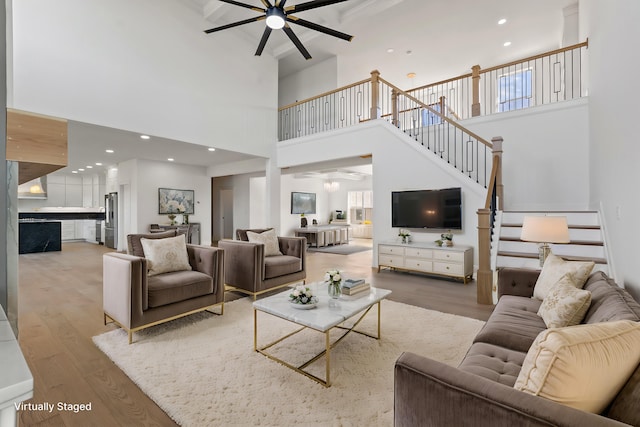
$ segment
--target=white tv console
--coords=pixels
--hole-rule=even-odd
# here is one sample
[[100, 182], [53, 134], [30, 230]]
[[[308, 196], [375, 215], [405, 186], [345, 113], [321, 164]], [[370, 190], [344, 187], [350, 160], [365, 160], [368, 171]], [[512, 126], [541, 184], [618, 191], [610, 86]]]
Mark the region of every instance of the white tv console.
[[464, 245], [456, 245], [449, 247], [439, 247], [433, 243], [421, 242], [413, 242], [405, 244], [397, 242], [383, 242], [378, 244], [378, 272], [384, 267], [395, 269], [460, 278], [466, 285], [467, 279], [472, 279], [473, 273], [473, 247]]

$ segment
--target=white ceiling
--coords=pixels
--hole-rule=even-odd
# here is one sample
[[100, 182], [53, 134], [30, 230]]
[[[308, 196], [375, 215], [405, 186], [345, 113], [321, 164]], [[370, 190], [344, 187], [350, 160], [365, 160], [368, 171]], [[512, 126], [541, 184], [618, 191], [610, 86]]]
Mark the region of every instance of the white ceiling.
[[[272, 55], [279, 60], [279, 78], [283, 77], [336, 55], [380, 70], [384, 78], [401, 87], [408, 88], [433, 82], [469, 72], [472, 65], [487, 67], [535, 54], [558, 47], [562, 36], [563, 18], [562, 9], [578, 0], [349, 0], [337, 4], [299, 13], [298, 17], [353, 35], [355, 39], [349, 43], [321, 33], [294, 25], [290, 25], [314, 58], [307, 62], [281, 31], [273, 31], [263, 55]], [[210, 153], [203, 146], [155, 137], [145, 142], [135, 133], [75, 122], [69, 122], [69, 165], [63, 173], [100, 162], [106, 167], [131, 158], [165, 161], [170, 157], [177, 163], [205, 166], [253, 158], [247, 155], [221, 150]], [[180, 0], [184, 5], [204, 17], [205, 27], [193, 29], [199, 31], [257, 16], [255, 11], [214, 0]], [[226, 30], [248, 41], [250, 46], [257, 46], [264, 29], [264, 20]], [[248, 4], [263, 8], [261, 0], [243, 0]], [[299, 4], [308, 0], [288, 0], [287, 5]], [[499, 26], [496, 21], [505, 17], [508, 23]], [[103, 151], [110, 147], [116, 153], [109, 155]], [[412, 80], [407, 77], [410, 71], [418, 75]], [[246, 54], [253, 57], [255, 51], [253, 47]], [[508, 47], [502, 47], [507, 40], [513, 43]], [[208, 36], [215, 42], [215, 33]], [[386, 52], [391, 47], [394, 53]]]

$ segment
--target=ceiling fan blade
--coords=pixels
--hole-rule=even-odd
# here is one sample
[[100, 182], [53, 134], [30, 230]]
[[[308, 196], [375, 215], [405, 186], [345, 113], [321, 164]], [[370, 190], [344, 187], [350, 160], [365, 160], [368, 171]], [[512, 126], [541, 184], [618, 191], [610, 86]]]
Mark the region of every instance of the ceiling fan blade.
[[270, 8], [273, 7], [269, 1], [267, 0], [261, 0], [261, 1], [266, 8]]
[[255, 54], [255, 56], [260, 56], [262, 53], [272, 30], [269, 26], [265, 26], [265, 30], [261, 39], [259, 45]]
[[276, 0], [275, 5], [277, 7], [279, 7], [284, 8], [286, 1], [287, 0]]
[[225, 25], [218, 27], [213, 28], [203, 31], [207, 34], [231, 28], [249, 23], [250, 23], [265, 19], [265, 16], [259, 16], [257, 17], [248, 19]]
[[288, 15], [286, 17], [287, 21], [291, 22], [298, 25], [336, 37], [350, 42], [353, 38], [353, 36], [347, 34], [336, 30], [331, 29], [309, 21], [299, 18]]
[[282, 29], [298, 49], [303, 56], [308, 60], [312, 58], [308, 51], [306, 49], [302, 44], [291, 28], [290, 29], [289, 25], [284, 25], [286, 26]]
[[253, 10], [257, 12], [266, 12], [266, 10], [262, 8], [255, 7], [255, 6], [239, 2], [232, 0], [219, 0], [222, 1], [222, 2], [238, 6], [246, 8]]
[[313, 0], [308, 2], [307, 2], [285, 8], [285, 12], [290, 13], [295, 13], [326, 6], [346, 1], [348, 0]]

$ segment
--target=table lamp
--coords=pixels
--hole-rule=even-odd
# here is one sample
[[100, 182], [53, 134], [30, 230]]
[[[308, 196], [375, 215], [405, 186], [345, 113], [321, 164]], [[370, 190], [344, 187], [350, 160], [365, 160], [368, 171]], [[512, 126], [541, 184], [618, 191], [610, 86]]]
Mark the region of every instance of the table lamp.
[[549, 243], [568, 243], [570, 242], [567, 218], [563, 216], [525, 216], [524, 219], [521, 234], [521, 240], [525, 241], [541, 243], [539, 247], [539, 257], [540, 267], [542, 267], [546, 258], [550, 252]]

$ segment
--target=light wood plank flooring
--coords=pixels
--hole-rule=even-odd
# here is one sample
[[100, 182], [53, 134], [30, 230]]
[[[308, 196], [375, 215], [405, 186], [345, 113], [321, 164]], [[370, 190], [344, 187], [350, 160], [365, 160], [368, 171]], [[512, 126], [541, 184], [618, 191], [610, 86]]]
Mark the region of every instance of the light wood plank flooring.
[[[102, 309], [102, 254], [111, 250], [91, 243], [65, 243], [61, 252], [19, 255], [19, 341], [33, 375], [35, 384], [34, 398], [29, 401], [35, 404], [47, 402], [92, 403], [92, 412], [24, 411], [19, 414], [20, 426], [171, 426], [177, 425], [93, 344], [91, 337], [114, 328], [114, 325], [103, 325]], [[440, 280], [421, 275], [371, 269], [371, 250], [346, 256], [320, 253], [308, 253], [308, 282], [320, 281], [329, 268], [338, 267], [352, 277], [367, 277], [374, 286], [393, 290], [393, 300], [445, 312], [486, 320], [493, 307], [476, 304], [476, 282], [465, 285], [458, 281]], [[228, 294], [228, 299], [236, 299], [240, 295]], [[366, 239], [357, 244], [371, 244]]]

